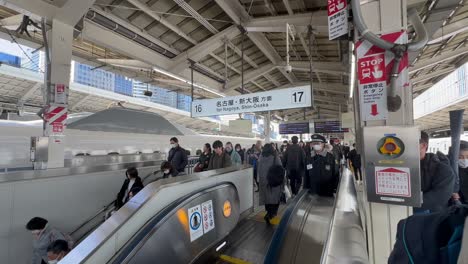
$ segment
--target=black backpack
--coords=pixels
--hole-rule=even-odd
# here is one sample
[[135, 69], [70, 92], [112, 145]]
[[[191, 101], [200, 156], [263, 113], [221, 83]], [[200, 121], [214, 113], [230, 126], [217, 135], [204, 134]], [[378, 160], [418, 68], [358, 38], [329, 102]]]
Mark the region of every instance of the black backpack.
[[285, 172], [284, 168], [280, 165], [273, 165], [268, 171], [267, 179], [268, 183], [269, 186], [274, 187], [280, 186], [284, 181]]

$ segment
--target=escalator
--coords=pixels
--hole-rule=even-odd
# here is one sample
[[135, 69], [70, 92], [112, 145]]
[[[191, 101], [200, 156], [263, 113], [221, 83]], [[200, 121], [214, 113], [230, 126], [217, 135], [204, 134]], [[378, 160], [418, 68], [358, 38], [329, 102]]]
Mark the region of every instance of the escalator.
[[271, 226], [263, 221], [264, 212], [260, 210], [253, 212], [253, 198], [251, 167], [240, 170], [225, 169], [203, 176], [188, 176], [178, 181], [155, 182], [136, 196], [136, 200], [128, 203], [89, 236], [64, 258], [60, 263], [249, 263], [320, 263], [323, 253], [333, 254], [326, 245], [330, 232], [330, 226], [336, 205], [333, 197], [318, 197], [303, 190], [285, 206], [280, 207], [278, 219], [274, 219]]

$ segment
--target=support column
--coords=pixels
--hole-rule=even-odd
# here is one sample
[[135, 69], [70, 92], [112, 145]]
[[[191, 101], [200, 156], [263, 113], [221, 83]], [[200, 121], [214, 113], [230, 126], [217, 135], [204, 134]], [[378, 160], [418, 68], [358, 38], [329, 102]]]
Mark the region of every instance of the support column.
[[264, 127], [265, 139], [265, 143], [270, 143], [271, 141], [271, 131], [270, 127], [271, 123], [271, 113], [269, 110], [265, 117]]
[[52, 27], [47, 33], [46, 55], [45, 92], [45, 99], [46, 105], [44, 111], [44, 126], [43, 135], [49, 137], [48, 159], [47, 168], [57, 168], [64, 167], [64, 158], [65, 136], [66, 120], [68, 112], [68, 100], [70, 77], [70, 73], [72, 53], [73, 27], [56, 19], [51, 19]]
[[[400, 206], [380, 203], [373, 203], [367, 202], [366, 191], [366, 185], [363, 189], [366, 218], [365, 228], [367, 232], [370, 263], [387, 263], [387, 260], [393, 248], [395, 241], [398, 221], [412, 215], [412, 208], [404, 206]], [[390, 0], [366, 1], [361, 0], [361, 8], [364, 19], [367, 25], [371, 31], [377, 34], [385, 34], [399, 31], [407, 29], [407, 12], [406, 0]], [[413, 115], [412, 89], [399, 89], [398, 95], [402, 98], [402, 106], [397, 112], [388, 112], [388, 117], [386, 121], [364, 121], [360, 119], [361, 106], [359, 105], [358, 88], [356, 81], [354, 96], [354, 107], [356, 122], [356, 145], [358, 150], [366, 161], [366, 154], [364, 151], [363, 127], [370, 126], [401, 125], [408, 125], [410, 126], [414, 124]], [[364, 161], [362, 166], [366, 166]], [[355, 42], [359, 39], [356, 37]]]

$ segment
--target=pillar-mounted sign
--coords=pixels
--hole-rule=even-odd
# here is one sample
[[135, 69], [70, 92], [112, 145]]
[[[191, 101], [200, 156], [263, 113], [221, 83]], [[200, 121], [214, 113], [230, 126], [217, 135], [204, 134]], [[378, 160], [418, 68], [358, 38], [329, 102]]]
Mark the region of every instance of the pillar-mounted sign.
[[367, 192], [367, 198], [369, 202], [386, 203], [409, 206], [418, 207], [422, 204], [420, 171], [419, 144], [420, 131], [415, 127], [378, 126], [376, 127], [364, 127], [365, 149], [365, 169]]
[[254, 93], [236, 96], [216, 98], [212, 99], [194, 100], [192, 103], [192, 117], [198, 117], [236, 114], [241, 113], [266, 111], [283, 109], [287, 109], [307, 107], [311, 107], [311, 95], [310, 86], [300, 86], [286, 89], [273, 90], [265, 92]]

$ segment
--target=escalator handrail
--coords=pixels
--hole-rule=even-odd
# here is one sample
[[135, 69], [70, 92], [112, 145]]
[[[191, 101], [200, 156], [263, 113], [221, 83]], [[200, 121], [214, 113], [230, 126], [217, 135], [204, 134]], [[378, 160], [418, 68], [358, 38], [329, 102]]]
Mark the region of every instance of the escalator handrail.
[[[103, 213], [109, 210], [110, 210], [113, 206], [115, 210], [115, 204], [116, 200], [113, 200], [113, 201], [109, 203], [100, 210], [94, 215], [86, 220], [80, 225], [72, 231], [70, 232], [70, 236], [72, 236], [77, 232], [83, 227], [87, 225], [87, 224], [91, 222], [98, 217]], [[148, 178], [151, 176], [153, 176], [160, 172], [161, 172], [161, 170], [157, 170], [150, 173], [143, 178], [142, 181], [143, 182]], [[76, 240], [78, 241], [82, 240], [83, 236]], [[159, 177], [154, 180], [155, 181], [160, 179], [163, 177]], [[85, 236], [89, 233], [87, 232], [84, 236]]]
[[292, 214], [299, 203], [306, 195], [308, 191], [303, 189], [293, 200], [287, 207], [275, 232], [273, 236], [267, 252], [264, 259], [264, 264], [272, 264], [277, 263], [278, 259], [278, 255], [280, 251], [284, 239], [287, 232], [287, 228], [293, 214]]
[[172, 214], [171, 213], [185, 204], [198, 197], [208, 190], [221, 187], [225, 185], [229, 185], [233, 187], [237, 191], [236, 186], [229, 182], [219, 182], [219, 183], [200, 189], [194, 191], [174, 201], [168, 205], [149, 220], [122, 248], [116, 255], [112, 262], [114, 264], [122, 263], [134, 250], [145, 239], [156, 226], [161, 224], [165, 222]]

